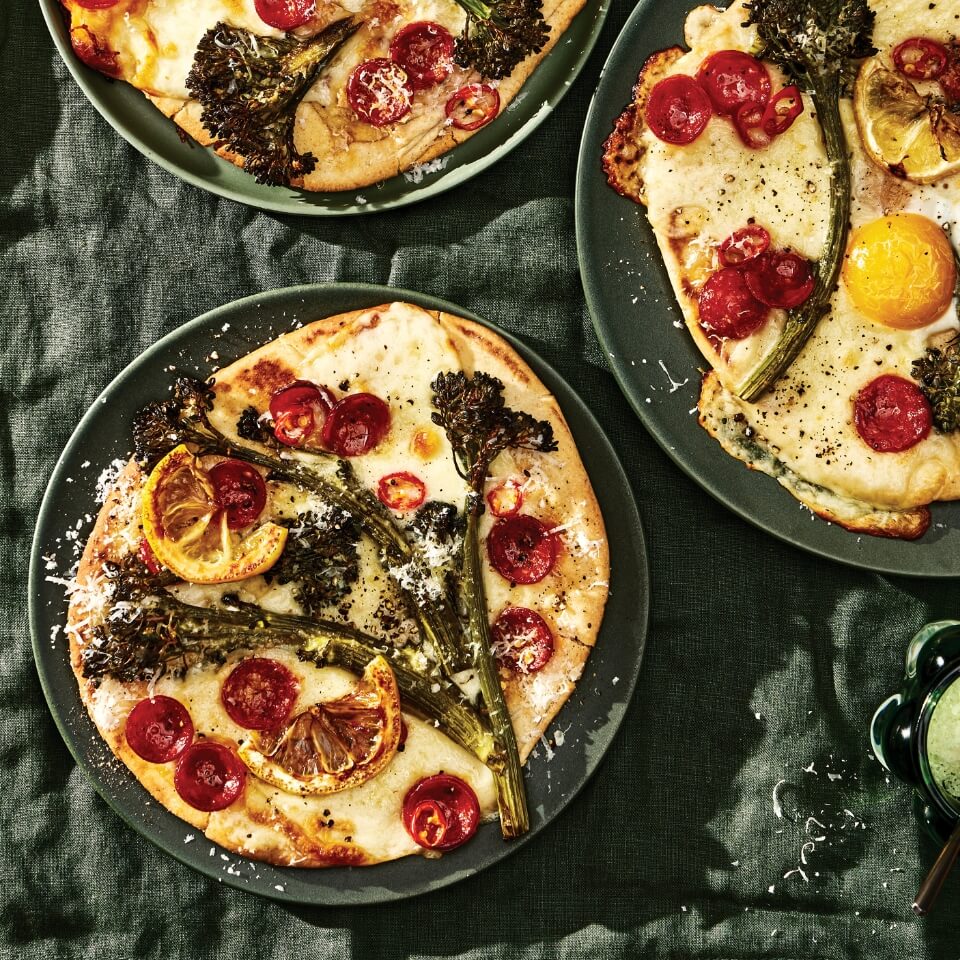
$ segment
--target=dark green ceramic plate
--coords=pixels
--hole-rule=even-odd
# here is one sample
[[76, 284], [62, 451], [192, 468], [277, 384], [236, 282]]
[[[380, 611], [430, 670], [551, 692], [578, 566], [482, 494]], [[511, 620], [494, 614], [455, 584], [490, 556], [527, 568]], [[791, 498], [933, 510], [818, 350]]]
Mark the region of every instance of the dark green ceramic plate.
[[631, 14], [606, 63], [586, 121], [579, 159], [576, 192], [576, 224], [579, 259], [589, 311], [614, 373], [632, 407], [667, 454], [705, 490], [742, 517], [788, 543], [829, 559], [881, 572], [928, 577], [960, 577], [960, 504], [934, 504], [932, 526], [922, 539], [910, 543], [853, 534], [813, 516], [771, 478], [748, 470], [741, 462], [729, 457], [697, 423], [695, 410], [704, 360], [681, 325], [682, 318], [643, 207], [613, 192], [601, 168], [602, 145], [631, 96], [631, 89], [645, 60], [654, 51], [683, 42], [683, 22], [695, 0], [642, 0]]
[[275, 868], [225, 852], [156, 804], [102, 741], [80, 702], [62, 630], [67, 612], [63, 588], [46, 580], [52, 557], [60, 574], [73, 564], [73, 546], [64, 531], [85, 516], [77, 531], [81, 545], [91, 530], [97, 477], [113, 459], [129, 457], [131, 416], [144, 403], [164, 395], [174, 371], [209, 372], [209, 354], [215, 349], [222, 366], [294, 326], [337, 313], [401, 299], [478, 320], [475, 316], [447, 302], [399, 289], [356, 284], [292, 287], [241, 300], [198, 317], [161, 340], [138, 358], [111, 383], [82, 419], [53, 472], [37, 523], [30, 567], [30, 620], [38, 672], [51, 711], [73, 756], [99, 793], [134, 828], [177, 859], [224, 883], [277, 899], [320, 905], [380, 903], [416, 895], [454, 883], [508, 856], [559, 815], [595, 771], [623, 719], [635, 685], [643, 652], [648, 612], [648, 571], [641, 523], [627, 479], [612, 448], [590, 411], [558, 374], [522, 344], [508, 338], [556, 396], [572, 430], [606, 518], [612, 563], [611, 594], [597, 645], [576, 691], [559, 715], [567, 736], [550, 761], [541, 748], [528, 764], [526, 773], [533, 830], [524, 839], [505, 844], [495, 823], [484, 826], [468, 845], [437, 860], [413, 857], [373, 867], [306, 870]]
[[176, 127], [129, 84], [113, 81], [81, 64], [72, 52], [59, 0], [40, 0], [43, 13], [59, 52], [84, 93], [111, 126], [143, 154], [187, 182], [241, 203], [280, 213], [314, 216], [337, 216], [368, 213], [404, 206], [456, 187], [496, 162], [533, 132], [546, 119], [574, 82], [597, 40], [611, 0], [589, 0], [561, 40], [546, 57], [501, 116], [446, 156], [442, 170], [420, 175], [417, 183], [409, 173], [357, 191], [337, 193], [311, 193], [288, 188], [261, 185], [234, 165], [217, 157], [214, 152], [180, 140]]

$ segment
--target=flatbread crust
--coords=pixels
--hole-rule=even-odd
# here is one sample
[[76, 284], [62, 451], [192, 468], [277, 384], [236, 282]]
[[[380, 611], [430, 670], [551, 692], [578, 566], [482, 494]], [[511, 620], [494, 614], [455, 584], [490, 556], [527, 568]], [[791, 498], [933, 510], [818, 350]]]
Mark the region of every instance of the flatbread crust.
[[[456, 70], [450, 79], [434, 90], [418, 91], [411, 114], [401, 123], [379, 128], [357, 121], [342, 95], [329, 105], [308, 99], [299, 107], [295, 142], [300, 153], [312, 152], [318, 160], [316, 168], [299, 183], [290, 184], [311, 191], [344, 191], [361, 189], [437, 159], [479, 131], [463, 131], [445, 123], [444, 104], [452, 92], [462, 86], [482, 79], [475, 71]], [[543, 13], [552, 30], [542, 50], [521, 62], [507, 78], [497, 82], [501, 114], [514, 99], [532, 73], [559, 41], [587, 0], [546, 0]], [[145, 95], [195, 141], [242, 168], [244, 159], [222, 145], [216, 144], [201, 121], [201, 105], [195, 101]], [[338, 55], [352, 67], [366, 59], [386, 55], [387, 41], [363, 27]]]
[[[402, 316], [414, 335], [432, 328], [437, 337], [417, 363], [421, 371], [432, 363], [488, 372], [503, 379], [507, 403], [551, 420], [558, 443], [557, 453], [509, 452], [501, 456], [490, 484], [528, 472], [525, 503], [543, 519], [556, 516], [565, 547], [553, 572], [540, 584], [512, 587], [487, 566], [484, 577], [492, 615], [508, 604], [539, 608], [554, 630], [556, 649], [546, 667], [534, 676], [505, 678], [505, 692], [524, 760], [572, 692], [597, 636], [608, 591], [609, 561], [602, 516], [565, 420], [554, 398], [519, 355], [500, 337], [472, 321], [403, 304], [388, 304], [320, 320], [277, 338], [217, 373], [214, 384], [215, 406], [211, 419], [230, 433], [240, 412], [251, 403], [261, 409], [274, 391], [299, 375], [307, 357], [321, 363], [328, 352], [360, 368], [376, 362], [370, 348], [387, 338], [391, 347], [406, 348], [396, 325], [385, 338], [385, 328]], [[68, 616], [70, 658], [84, 705], [108, 746], [159, 803], [226, 849], [257, 859], [288, 866], [367, 865], [418, 851], [411, 841], [392, 838], [383, 846], [363, 846], [354, 836], [368, 819], [399, 818], [399, 805], [408, 783], [391, 767], [358, 789], [316, 799], [334, 809], [335, 828], [309, 804], [249, 776], [244, 795], [228, 809], [208, 815], [183, 803], [173, 785], [171, 764], [155, 765], [142, 760], [128, 748], [123, 732], [126, 715], [144, 697], [156, 692], [179, 696], [176, 678], [125, 684], [110, 679], [97, 684], [82, 676], [81, 655], [103, 613], [100, 584], [104, 561], [117, 560], [137, 549], [140, 539], [139, 494], [144, 478], [133, 460], [123, 468], [107, 496], [81, 558]], [[428, 725], [406, 715], [410, 733], [402, 762], [415, 770], [419, 751], [425, 776], [441, 755], [444, 769], [472, 782], [487, 815], [495, 809], [495, 788], [488, 770]], [[222, 667], [199, 670], [205, 681], [189, 694], [197, 730], [204, 729], [203, 703], [216, 702], [220, 683], [235, 663], [236, 657]], [[257, 651], [296, 666], [296, 657], [288, 650]], [[333, 684], [350, 680], [343, 670], [319, 669]], [[212, 735], [236, 736], [243, 731], [216, 728]], [[492, 521], [485, 516], [480, 533], [485, 536]], [[449, 460], [446, 446], [437, 456]]]

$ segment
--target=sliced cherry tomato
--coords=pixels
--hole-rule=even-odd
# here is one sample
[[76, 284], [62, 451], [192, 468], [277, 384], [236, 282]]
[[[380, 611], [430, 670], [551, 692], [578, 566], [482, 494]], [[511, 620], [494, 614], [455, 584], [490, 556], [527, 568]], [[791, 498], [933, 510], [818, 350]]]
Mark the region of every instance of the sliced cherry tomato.
[[194, 739], [194, 726], [187, 710], [178, 700], [165, 696], [154, 696], [140, 701], [128, 715], [125, 727], [125, 737], [129, 746], [139, 757], [152, 763], [163, 763], [171, 761], [181, 754]]
[[275, 659], [255, 657], [244, 660], [234, 668], [223, 684], [221, 691], [221, 700], [225, 710], [234, 722], [243, 727], [256, 730], [275, 730], [286, 721], [298, 697], [300, 688], [298, 678], [285, 666]]
[[499, 521], [491, 528], [487, 541], [487, 548], [491, 564], [505, 579], [515, 584], [531, 584], [539, 582], [545, 578], [554, 566], [559, 549], [558, 537], [538, 519], [529, 515], [516, 515]]
[[718, 338], [738, 340], [743, 339], [761, 327], [769, 315], [769, 309], [755, 297], [748, 288], [743, 270], [732, 267], [725, 267], [712, 274], [699, 293], [699, 324], [707, 334]]
[[430, 849], [448, 851], [460, 846], [469, 840], [477, 830], [480, 817], [479, 801], [471, 787], [460, 778], [447, 774], [437, 774], [419, 780], [406, 794], [402, 807], [402, 817], [405, 828], [413, 840], [421, 846]]
[[259, 472], [249, 464], [238, 460], [224, 460], [210, 469], [209, 476], [214, 488], [214, 497], [217, 506], [226, 512], [228, 528], [232, 530], [240, 529], [249, 525], [257, 519], [265, 507], [267, 498], [267, 490], [265, 482]]
[[751, 55], [737, 50], [722, 50], [711, 55], [703, 61], [697, 73], [697, 80], [706, 92], [716, 112], [721, 115], [732, 115], [745, 103], [765, 105], [770, 98], [771, 82], [766, 66]]
[[750, 224], [736, 230], [721, 243], [719, 250], [719, 256], [722, 263], [728, 266], [739, 266], [757, 258], [767, 250], [770, 244], [770, 235], [765, 228], [757, 224]]
[[751, 149], [762, 149], [768, 146], [772, 141], [772, 135], [766, 132], [763, 127], [765, 108], [758, 104], [748, 103], [738, 108], [733, 118], [734, 126], [742, 142]]
[[815, 283], [810, 261], [796, 253], [785, 251], [768, 251], [760, 257], [750, 262], [745, 269], [747, 286], [755, 298], [767, 306], [791, 309], [803, 304], [813, 291]]
[[212, 740], [200, 740], [188, 747], [177, 762], [174, 777], [174, 784], [177, 792], [184, 801], [196, 809], [204, 811], [217, 811], [229, 806], [242, 794], [246, 781], [246, 767], [231, 747]]
[[289, 446], [301, 446], [323, 427], [327, 416], [335, 403], [335, 398], [329, 389], [305, 380], [298, 380], [276, 392], [271, 399], [269, 410], [274, 423], [274, 435], [282, 443]]
[[854, 421], [858, 434], [874, 450], [880, 452], [899, 452], [910, 448], [921, 441], [930, 433], [932, 417], [928, 401], [916, 384], [902, 377], [888, 374], [876, 378], [860, 390], [854, 402]]
[[160, 573], [162, 567], [153, 550], [148, 540], [145, 537], [141, 539], [138, 549], [138, 555], [140, 559], [144, 564], [149, 572], [154, 575]]
[[378, 483], [377, 495], [381, 502], [391, 509], [400, 512], [404, 512], [415, 509], [423, 503], [426, 497], [426, 486], [420, 479], [410, 472], [397, 472], [382, 477]]
[[804, 106], [801, 92], [798, 86], [792, 85], [781, 89], [766, 106], [761, 122], [761, 126], [764, 132], [772, 137], [782, 134], [791, 126], [796, 118], [803, 112]]
[[339, 456], [350, 457], [363, 455], [376, 447], [386, 435], [390, 426], [390, 409], [384, 401], [370, 393], [356, 393], [343, 398], [331, 410], [323, 427], [322, 436], [325, 446]]
[[954, 42], [950, 47], [948, 53], [948, 65], [939, 79], [939, 83], [945, 97], [955, 108], [960, 102], [960, 43]]
[[893, 50], [893, 61], [898, 71], [909, 78], [926, 81], [936, 79], [942, 75], [948, 64], [948, 51], [943, 45], [931, 39], [923, 37], [916, 37], [905, 40]]
[[316, 14], [316, 7], [315, 0], [255, 0], [254, 6], [259, 17], [268, 25], [276, 29], [287, 31], [303, 25], [309, 21]]
[[101, 40], [84, 24], [71, 29], [70, 34], [72, 47], [78, 58], [86, 65], [109, 76], [119, 76], [120, 70], [118, 53]]
[[645, 119], [651, 131], [662, 141], [676, 145], [686, 145], [696, 140], [706, 127], [713, 112], [709, 96], [693, 77], [677, 74], [666, 78], [657, 83], [650, 92], [646, 108]]
[[500, 613], [491, 630], [494, 643], [494, 652], [498, 662], [515, 672], [525, 675], [540, 671], [552, 657], [554, 649], [554, 637], [546, 621], [537, 612], [521, 607], [508, 607]]
[[110, 8], [120, 1], [118, 0], [76, 0], [79, 6], [86, 9], [97, 10]]
[[487, 501], [493, 515], [499, 518], [509, 517], [518, 513], [523, 503], [523, 486], [513, 479], [508, 479], [491, 490], [487, 495]]
[[411, 85], [415, 90], [428, 88], [441, 83], [453, 70], [454, 37], [442, 26], [432, 21], [421, 21], [406, 25], [397, 33], [390, 45], [390, 55], [406, 72]]
[[464, 131], [473, 131], [487, 124], [498, 115], [500, 107], [500, 97], [497, 89], [488, 84], [474, 83], [458, 89], [447, 102], [445, 110], [447, 117], [453, 126]]
[[413, 88], [406, 71], [397, 63], [387, 58], [373, 58], [358, 65], [350, 75], [347, 85], [348, 101], [360, 120], [379, 128], [401, 120], [411, 109]]

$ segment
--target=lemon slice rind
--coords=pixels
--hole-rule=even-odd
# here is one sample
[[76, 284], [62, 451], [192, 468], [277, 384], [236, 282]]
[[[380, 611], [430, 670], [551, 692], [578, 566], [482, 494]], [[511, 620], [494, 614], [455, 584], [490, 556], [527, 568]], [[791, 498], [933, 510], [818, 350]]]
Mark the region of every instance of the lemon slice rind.
[[917, 183], [931, 183], [960, 172], [960, 117], [953, 116], [937, 99], [922, 96], [910, 81], [883, 66], [879, 59], [875, 57], [864, 62], [858, 74], [854, 90], [854, 110], [861, 139], [867, 153], [873, 161], [893, 174]]
[[[182, 443], [169, 452], [152, 470], [143, 489], [141, 515], [144, 534], [158, 561], [183, 580], [197, 584], [215, 584], [241, 581], [269, 570], [278, 560], [286, 543], [287, 528], [271, 522], [264, 523], [242, 538], [228, 529], [225, 513], [216, 510], [212, 497], [212, 488], [199, 461]], [[177, 481], [190, 494], [181, 503], [165, 503], [164, 488]], [[171, 529], [177, 530], [176, 539], [168, 534]]]
[[401, 734], [401, 713], [399, 695], [394, 674], [385, 658], [377, 655], [366, 667], [361, 682], [371, 685], [380, 694], [380, 704], [384, 711], [383, 733], [376, 751], [370, 758], [342, 773], [320, 773], [307, 777], [300, 777], [290, 773], [258, 748], [255, 735], [238, 746], [238, 754], [254, 776], [286, 792], [297, 795], [321, 795], [339, 792], [359, 786], [377, 776], [390, 762], [396, 754]]

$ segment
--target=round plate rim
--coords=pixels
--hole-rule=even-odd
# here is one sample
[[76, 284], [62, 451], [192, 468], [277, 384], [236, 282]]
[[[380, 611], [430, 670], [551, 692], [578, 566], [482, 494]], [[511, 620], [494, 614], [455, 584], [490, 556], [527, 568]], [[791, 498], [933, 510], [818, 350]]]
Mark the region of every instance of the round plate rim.
[[[398, 197], [380, 203], [375, 200], [339, 205], [342, 199], [375, 190], [379, 184], [340, 192], [313, 193], [285, 187], [271, 188], [277, 191], [290, 191], [276, 199], [250, 195], [239, 189], [219, 183], [186, 169], [163, 156], [150, 146], [119, 117], [92, 83], [100, 76], [77, 61], [65, 39], [65, 28], [60, 0], [40, 0], [41, 12], [61, 59], [86, 98], [114, 131], [147, 158], [181, 180], [215, 195], [258, 209], [274, 213], [321, 217], [358, 216], [405, 207], [444, 193], [465, 183], [499, 161], [525, 140], [546, 120], [567, 94], [588, 60], [602, 31], [612, 0], [598, 0], [587, 42], [581, 46], [551, 94], [519, 127], [480, 158], [452, 168], [423, 184], [409, 182]], [[562, 36], [525, 83], [529, 83], [540, 69], [562, 50]], [[589, 15], [592, 0], [588, 0], [577, 16]], [[209, 151], [215, 163], [233, 165]], [[144, 102], [152, 111], [156, 109], [144, 96]], [[399, 174], [383, 183], [401, 179], [404, 174]], [[507, 109], [520, 104], [518, 96]], [[456, 150], [443, 155], [452, 158]]]
[[[46, 702], [60, 735], [89, 783], [121, 820], [174, 859], [208, 877], [238, 889], [285, 903], [320, 906], [363, 906], [406, 900], [456, 883], [495, 865], [529, 842], [559, 817], [597, 772], [618, 733], [635, 692], [648, 635], [650, 600], [650, 576], [643, 525], [630, 481], [612, 443], [586, 403], [556, 370], [523, 342], [496, 325], [444, 299], [401, 288], [362, 283], [322, 283], [279, 288], [229, 302], [197, 316], [150, 345], [117, 374], [85, 411], [55, 464], [37, 516], [29, 564], [28, 585], [28, 611], [34, 660]], [[150, 832], [148, 825], [140, 822], [110, 790], [82, 748], [88, 737], [70, 730], [61, 709], [47, 664], [48, 648], [41, 638], [40, 609], [44, 587], [43, 552], [54, 494], [83, 435], [89, 430], [103, 401], [134, 367], [149, 363], [154, 355], [184, 339], [202, 335], [234, 311], [255, 311], [268, 302], [296, 297], [361, 296], [373, 307], [397, 298], [478, 322], [506, 339], [539, 375], [563, 385], [569, 395], [564, 403], [576, 406], [576, 412], [589, 426], [589, 442], [598, 443], [620, 488], [625, 491], [636, 571], [642, 582], [634, 631], [638, 646], [624, 688], [622, 707], [612, 715], [613, 729], [604, 726], [598, 735], [604, 741], [600, 751], [586, 758], [585, 769], [575, 786], [564, 794], [552, 814], [523, 837], [497, 849], [497, 853], [477, 866], [432, 878], [419, 889], [386, 895], [376, 883], [377, 866], [357, 868], [327, 868], [322, 874], [332, 877], [340, 870], [357, 869], [370, 876], [371, 896], [326, 896], [332, 891], [329, 882], [311, 888], [310, 896], [276, 888], [268, 883], [265, 888], [213, 869], [204, 858], [191, 859], [192, 852]], [[280, 872], [288, 879], [297, 869], [269, 867], [257, 862], [261, 869]], [[100, 738], [84, 710], [84, 721], [91, 724], [92, 737]], [[163, 815], [189, 826], [164, 809]], [[240, 862], [252, 862], [233, 854]], [[284, 332], [273, 326], [274, 335]], [[592, 656], [586, 663], [589, 672]]]
[[[690, 423], [675, 431], [658, 418], [632, 381], [631, 366], [618, 350], [613, 329], [616, 323], [605, 318], [602, 302], [604, 285], [595, 278], [602, 272], [592, 263], [587, 223], [594, 214], [588, 207], [588, 197], [592, 189], [591, 179], [599, 169], [603, 141], [613, 129], [613, 121], [630, 101], [631, 87], [609, 93], [612, 75], [624, 57], [633, 55], [634, 78], [653, 49], [643, 55], [627, 52], [646, 18], [655, 16], [659, 9], [676, 4], [692, 10], [694, 0], [639, 0], [627, 19], [611, 49], [602, 70], [600, 82], [590, 101], [579, 148], [575, 188], [575, 233], [582, 285], [590, 318], [616, 382], [630, 406], [659, 446], [681, 470], [719, 503], [748, 523], [783, 542], [818, 557], [871, 572], [916, 578], [954, 579], [960, 576], [960, 566], [952, 571], [938, 567], [902, 566], [889, 561], [845, 554], [841, 548], [831, 549], [779, 529], [772, 523], [766, 523], [744, 506], [731, 501], [731, 492], [711, 475], [691, 464], [684, 444]], [[864, 543], [880, 544], [899, 543], [904, 547], [904, 564], [917, 555], [906, 552], [923, 546], [909, 541], [893, 540], [843, 531], [851, 541], [861, 537]], [[776, 483], [772, 478], [750, 470], [749, 481]], [[610, 195], [635, 208], [634, 201], [616, 195], [608, 186]], [[675, 297], [670, 289], [668, 311], [676, 311]], [[782, 491], [787, 507], [794, 500], [786, 491]], [[686, 47], [681, 32], [673, 41]], [[717, 444], [717, 456], [727, 456]], [[612, 103], [619, 104], [605, 116]], [[652, 269], [663, 269], [659, 261]], [[640, 266], [637, 273], [651, 268]], [[816, 524], [826, 523], [817, 516]]]

